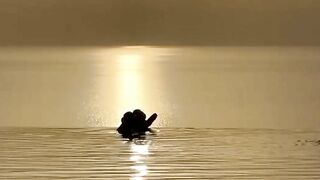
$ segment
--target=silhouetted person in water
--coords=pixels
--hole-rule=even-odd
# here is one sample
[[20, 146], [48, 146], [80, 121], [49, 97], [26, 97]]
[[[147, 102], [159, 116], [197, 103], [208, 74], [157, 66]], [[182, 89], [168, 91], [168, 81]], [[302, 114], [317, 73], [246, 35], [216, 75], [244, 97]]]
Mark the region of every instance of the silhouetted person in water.
[[122, 124], [120, 126], [117, 130], [119, 133], [123, 135], [123, 137], [129, 138], [133, 138], [135, 136], [144, 135], [146, 131], [148, 131], [153, 132], [151, 128], [149, 128], [153, 122], [154, 122], [157, 117], [157, 115], [155, 112], [147, 121], [145, 113], [138, 109], [137, 109], [132, 112], [126, 112], [121, 120]]
[[132, 133], [132, 127], [131, 129], [133, 122], [132, 123], [133, 119], [133, 113], [131, 112], [126, 112], [123, 116], [121, 120], [122, 125], [121, 123], [120, 127], [116, 130], [125, 137], [130, 137]]

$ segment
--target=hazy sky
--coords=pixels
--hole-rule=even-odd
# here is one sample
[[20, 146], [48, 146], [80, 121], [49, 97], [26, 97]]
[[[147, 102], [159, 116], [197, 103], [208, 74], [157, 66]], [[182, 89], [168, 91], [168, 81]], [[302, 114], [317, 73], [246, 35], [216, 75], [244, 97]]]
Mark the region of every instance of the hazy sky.
[[312, 45], [320, 45], [320, 25], [319, 21], [320, 15], [320, 0], [314, 0], [25, 0], [24, 0], [0, 0], [0, 45], [124, 45], [291, 45], [295, 46]]

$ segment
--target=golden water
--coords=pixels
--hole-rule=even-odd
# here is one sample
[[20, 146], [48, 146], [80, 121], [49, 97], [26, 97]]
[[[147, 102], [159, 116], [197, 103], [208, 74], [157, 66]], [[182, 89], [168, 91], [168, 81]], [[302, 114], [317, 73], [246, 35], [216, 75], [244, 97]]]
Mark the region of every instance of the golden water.
[[[320, 133], [311, 130], [320, 129], [320, 83], [320, 50], [316, 47], [163, 47], [132, 46], [134, 47], [48, 48], [43, 47], [0, 48], [0, 179], [179, 179], [320, 179]], [[156, 136], [147, 136], [145, 140], [126, 141], [117, 135], [114, 129], [109, 128], [118, 126], [123, 112], [139, 108], [149, 115], [156, 111], [160, 116], [152, 126], [160, 129]], [[237, 129], [210, 129], [212, 128], [239, 128]], [[305, 131], [296, 131], [291, 129], [309, 129]], [[272, 129], [290, 129], [292, 130], [265, 130]], [[58, 129], [67, 127], [72, 129]], [[182, 127], [193, 127], [188, 129]]]
[[180, 128], [158, 129], [157, 135], [151, 135], [142, 140], [127, 141], [116, 134], [114, 129], [100, 129], [92, 128], [70, 129], [46, 128], [0, 128], [0, 179], [114, 179], [130, 179], [134, 180], [151, 179], [320, 179], [320, 146], [317, 142], [320, 136], [320, 132], [279, 130], [245, 129], [184, 129]]
[[154, 125], [162, 127], [235, 128], [316, 129], [320, 129], [320, 93], [320, 52], [318, 47], [189, 47], [161, 47], [134, 46], [130, 47], [50, 48], [41, 47], [35, 48], [0, 48], [0, 126], [75, 127], [115, 127], [119, 125], [119, 120], [124, 112], [138, 108], [150, 115], [154, 112], [159, 113], [159, 118]]

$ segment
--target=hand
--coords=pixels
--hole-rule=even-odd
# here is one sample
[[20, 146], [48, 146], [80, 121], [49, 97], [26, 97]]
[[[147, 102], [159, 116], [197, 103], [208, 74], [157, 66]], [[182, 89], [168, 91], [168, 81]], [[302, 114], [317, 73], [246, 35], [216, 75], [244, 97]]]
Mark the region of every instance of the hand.
[[148, 127], [154, 122], [158, 115], [155, 113], [153, 115], [152, 113], [152, 117], [151, 115], [146, 122], [147, 122], [147, 127]]

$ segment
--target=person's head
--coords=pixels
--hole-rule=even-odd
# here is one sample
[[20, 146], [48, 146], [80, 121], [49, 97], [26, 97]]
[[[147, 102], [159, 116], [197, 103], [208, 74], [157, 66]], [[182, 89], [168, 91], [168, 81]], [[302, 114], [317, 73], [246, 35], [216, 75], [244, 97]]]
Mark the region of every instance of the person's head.
[[137, 109], [133, 111], [133, 116], [137, 117], [136, 118], [145, 120], [146, 118], [146, 114], [139, 109]]
[[123, 116], [121, 120], [122, 124], [123, 123], [127, 122], [131, 120], [133, 116], [133, 113], [129, 111], [130, 112], [126, 112]]

